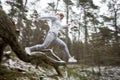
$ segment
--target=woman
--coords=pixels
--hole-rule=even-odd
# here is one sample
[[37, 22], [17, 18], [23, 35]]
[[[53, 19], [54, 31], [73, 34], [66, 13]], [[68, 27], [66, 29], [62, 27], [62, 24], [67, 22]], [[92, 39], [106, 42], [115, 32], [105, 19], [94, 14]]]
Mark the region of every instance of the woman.
[[63, 13], [58, 13], [54, 16], [42, 17], [39, 19], [44, 20], [50, 20], [51, 22], [50, 28], [46, 37], [43, 43], [44, 44], [38, 44], [30, 47], [26, 47], [25, 49], [26, 53], [30, 54], [30, 52], [35, 51], [42, 50], [40, 49], [45, 49], [53, 42], [57, 44], [62, 47], [64, 51], [67, 56], [68, 62], [77, 62], [76, 58], [75, 60], [73, 56], [72, 58], [70, 54], [67, 46], [64, 42], [64, 40], [63, 42], [60, 38], [56, 37], [58, 36], [58, 33], [61, 29], [66, 28], [70, 25], [66, 25], [62, 26], [61, 23], [61, 21], [64, 17]]

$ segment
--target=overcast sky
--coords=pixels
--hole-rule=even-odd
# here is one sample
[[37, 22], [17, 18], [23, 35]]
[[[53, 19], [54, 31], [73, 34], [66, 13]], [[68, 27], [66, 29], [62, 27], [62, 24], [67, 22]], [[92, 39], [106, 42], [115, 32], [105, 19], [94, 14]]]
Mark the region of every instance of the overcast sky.
[[[56, 0], [40, 0], [37, 4], [36, 2], [36, 6], [34, 8], [41, 12], [41, 11], [46, 10], [46, 7], [47, 3], [55, 1], [54, 2], [58, 1]], [[100, 7], [101, 12], [100, 10], [101, 14], [106, 12], [107, 7], [106, 6], [106, 5], [100, 3], [101, 0], [93, 0], [94, 4], [100, 6], [101, 8]], [[63, 8], [63, 4], [62, 0], [59, 4], [58, 8], [60, 9]], [[28, 0], [31, 1], [35, 1], [33, 0]], [[77, 0], [72, 0], [75, 1]]]
[[[56, 0], [40, 0], [37, 2], [36, 3], [34, 6], [31, 6], [31, 2], [37, 1], [35, 0], [28, 0], [28, 1], [27, 5], [30, 10], [35, 9], [36, 9], [39, 13], [45, 10], [48, 10], [46, 9], [47, 3], [55, 1], [54, 2], [58, 1]], [[100, 6], [101, 7], [100, 11], [101, 10], [100, 12], [101, 14], [106, 12], [107, 7], [99, 2], [102, 0], [93, 0], [94, 4]], [[3, 5], [4, 5], [3, 7], [4, 11], [5, 9], [7, 13], [10, 8], [7, 4], [3, 3], [7, 0], [1, 0]], [[61, 8], [62, 7], [63, 9], [63, 4], [62, 6], [63, 2], [60, 2], [59, 5], [61, 5], [57, 7]]]
[[[41, 15], [43, 15], [43, 16], [47, 14], [49, 14], [44, 12], [45, 10], [48, 11], [48, 9], [46, 7], [48, 3], [53, 2], [53, 1], [56, 2], [57, 0], [39, 0], [38, 2], [37, 0], [28, 0], [27, 6], [29, 8], [29, 14], [32, 14], [33, 11], [33, 9], [36, 9], [38, 11], [38, 13], [40, 13]], [[100, 7], [100, 11], [99, 14], [102, 14], [107, 12], [107, 8], [105, 4], [102, 4], [100, 3], [101, 0], [93, 0], [94, 4]], [[2, 1], [3, 8], [6, 12], [9, 12], [10, 6], [8, 6], [8, 4], [5, 3], [6, 0], [1, 0]], [[64, 5], [63, 4], [65, 4], [62, 2], [62, 0], [60, 0], [61, 2], [60, 2], [58, 7], [59, 9], [64, 10]], [[74, 8], [74, 11], [76, 11], [77, 13], [78, 9], [77, 8]], [[35, 5], [31, 5], [31, 2], [35, 2]], [[64, 17], [64, 18], [63, 22], [66, 22]], [[76, 0], [73, 0], [73, 1], [76, 1]], [[36, 3], [35, 1], [37, 1]], [[25, 1], [25, 0], [24, 0]], [[63, 24], [64, 24], [64, 23]]]
[[[34, 8], [35, 9], [39, 12], [37, 13], [40, 13], [40, 15], [44, 15], [42, 16], [47, 15], [49, 14], [44, 12], [45, 10], [48, 11], [48, 9], [46, 8], [48, 4], [49, 3], [54, 1], [55, 2], [58, 0], [38, 0], [40, 1], [35, 0], [28, 0], [27, 6], [29, 9], [29, 14], [32, 14]], [[93, 0], [94, 4], [100, 7], [100, 10], [99, 14], [102, 14], [107, 13], [107, 8], [105, 4], [101, 4], [100, 1], [102, 0]], [[7, 6], [9, 5], [4, 2], [7, 0], [1, 0], [2, 2], [3, 8], [8, 14], [10, 7], [11, 6]], [[59, 4], [58, 8], [62, 10], [64, 13], [63, 9], [64, 11], [64, 4], [63, 6], [64, 2], [63, 4], [62, 0], [60, 0], [61, 2]], [[77, 12], [79, 10], [77, 8], [73, 8], [75, 9], [73, 10]], [[31, 5], [32, 2], [35, 2], [35, 4], [36, 5]], [[64, 17], [63, 23], [64, 22], [66, 22]], [[72, 0], [75, 1], [77, 0]], [[36, 2], [34, 1], [38, 1]], [[24, 1], [25, 1], [26, 0], [24, 0]]]
[[[29, 2], [28, 1], [27, 6], [30, 10], [29, 9], [29, 14], [31, 14], [33, 10], [34, 9], [35, 9], [40, 13], [45, 15], [47, 13], [44, 13], [44, 10], [49, 10], [46, 8], [47, 4], [48, 3], [54, 1], [54, 2], [57, 0], [38, 0], [40, 1], [36, 2], [35, 1], [37, 0], [28, 0]], [[99, 6], [100, 8], [100, 14], [102, 14], [108, 11], [106, 11], [107, 9], [107, 7], [99, 2], [102, 0], [93, 0], [95, 5]], [[1, 0], [2, 2], [3, 8], [6, 12], [10, 12], [7, 10], [11, 9], [9, 8], [11, 7], [6, 4], [5, 3], [6, 0]], [[61, 3], [60, 1], [58, 8], [62, 9], [63, 10], [64, 10], [63, 7], [64, 6], [62, 1]], [[65, 22], [65, 23], [61, 23], [63, 24], [67, 24], [66, 23], [66, 20], [64, 18], [63, 22]], [[31, 2], [34, 2], [36, 3], [34, 4], [36, 5], [31, 5]], [[74, 1], [75, 1], [76, 0], [74, 0]], [[74, 10], [75, 10], [75, 9], [74, 8]], [[76, 10], [77, 12], [77, 9]]]

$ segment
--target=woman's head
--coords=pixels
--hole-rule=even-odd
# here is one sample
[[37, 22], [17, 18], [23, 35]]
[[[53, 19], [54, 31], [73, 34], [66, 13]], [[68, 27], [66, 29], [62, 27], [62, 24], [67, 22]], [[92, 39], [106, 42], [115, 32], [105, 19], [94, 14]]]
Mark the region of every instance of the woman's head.
[[64, 14], [62, 13], [57, 13], [56, 15], [60, 16], [61, 21], [64, 17]]

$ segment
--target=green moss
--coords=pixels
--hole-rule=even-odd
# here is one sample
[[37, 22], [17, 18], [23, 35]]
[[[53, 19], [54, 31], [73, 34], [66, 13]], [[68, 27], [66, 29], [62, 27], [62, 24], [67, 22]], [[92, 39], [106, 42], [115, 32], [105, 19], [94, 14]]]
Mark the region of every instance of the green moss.
[[71, 77], [76, 79], [79, 80], [77, 79], [82, 80], [88, 80], [88, 78], [87, 77], [80, 74], [79, 70], [82, 69], [83, 69], [83, 67], [79, 65], [80, 66], [76, 65], [72, 66], [74, 65], [72, 65], [70, 65], [66, 68], [62, 68], [60, 69], [64, 72], [67, 72], [67, 76], [68, 76], [66, 80], [70, 80], [68, 79], [71, 78]]
[[15, 80], [20, 77], [25, 77], [32, 78], [32, 76], [36, 76], [34, 74], [24, 73], [21, 72], [17, 70], [10, 70], [3, 66], [0, 66], [0, 80]]

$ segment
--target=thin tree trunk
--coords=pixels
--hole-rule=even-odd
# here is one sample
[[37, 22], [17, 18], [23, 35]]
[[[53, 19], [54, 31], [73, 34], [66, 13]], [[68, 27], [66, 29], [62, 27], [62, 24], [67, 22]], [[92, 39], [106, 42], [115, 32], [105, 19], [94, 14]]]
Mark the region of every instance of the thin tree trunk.
[[85, 13], [84, 17], [85, 25], [84, 24], [85, 36], [85, 40], [84, 51], [83, 49], [84, 53], [83, 51], [84, 56], [84, 60], [86, 60], [84, 61], [86, 64], [86, 61], [88, 54], [88, 32], [87, 27], [86, 23], [87, 25], [86, 16], [86, 12], [84, 8], [84, 15]]
[[[68, 8], [69, 4], [68, 6], [68, 0], [67, 0], [66, 9], [66, 22], [68, 25], [69, 13], [69, 8], [68, 10], [69, 6]], [[66, 44], [68, 44], [69, 37], [68, 34], [68, 27], [66, 30]]]
[[59, 2], [59, 0], [57, 0], [56, 9], [55, 8], [55, 13], [57, 13], [58, 6]]

